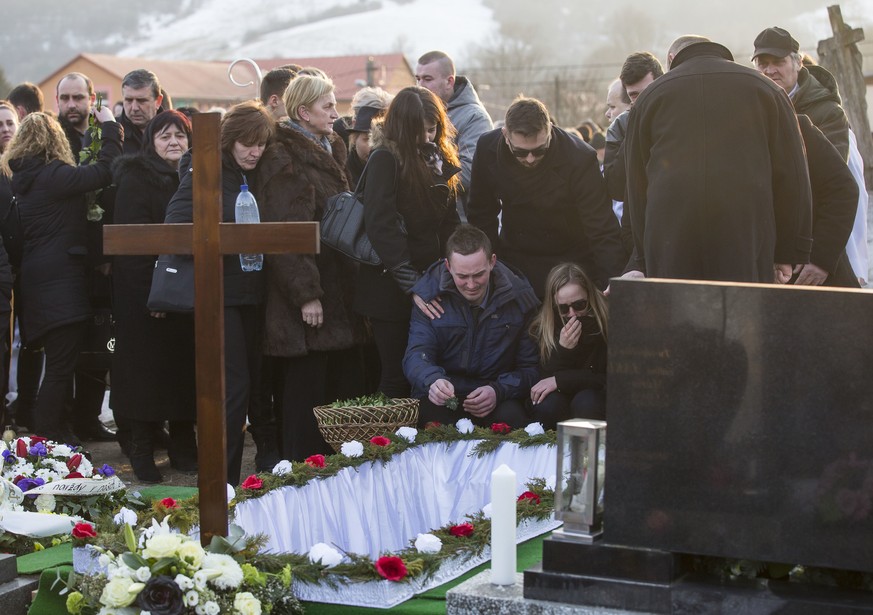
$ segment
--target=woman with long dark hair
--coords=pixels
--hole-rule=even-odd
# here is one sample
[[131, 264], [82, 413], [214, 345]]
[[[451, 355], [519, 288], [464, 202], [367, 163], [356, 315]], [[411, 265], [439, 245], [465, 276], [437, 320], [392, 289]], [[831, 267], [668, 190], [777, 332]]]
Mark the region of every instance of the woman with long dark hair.
[[536, 340], [540, 349], [542, 379], [531, 388], [530, 411], [532, 421], [541, 421], [546, 429], [554, 429], [557, 422], [571, 418], [605, 419], [605, 396], [608, 326], [608, 306], [605, 298], [581, 267], [572, 263], [563, 263], [553, 268], [548, 275], [542, 308], [531, 326], [531, 334]]
[[[242, 271], [239, 255], [226, 255], [223, 262], [226, 411], [227, 437], [227, 481], [233, 485], [239, 484], [246, 417], [252, 388], [257, 382], [260, 366], [265, 277], [263, 271]], [[222, 155], [222, 222], [235, 222], [235, 202], [244, 183], [257, 198], [256, 170], [266, 147], [275, 130], [275, 122], [261, 102], [247, 101], [234, 106], [222, 117], [220, 142]], [[193, 218], [193, 182], [190, 152], [180, 159], [180, 185], [167, 208], [166, 223], [192, 222]]]
[[101, 124], [102, 142], [99, 154], [91, 165], [77, 166], [62, 128], [55, 118], [42, 112], [32, 113], [23, 119], [17, 132], [5, 150], [0, 164], [5, 175], [11, 176], [12, 188], [16, 196], [24, 242], [21, 266], [20, 327], [24, 342], [33, 347], [43, 347], [45, 354], [45, 371], [34, 408], [34, 432], [60, 442], [77, 443], [63, 416], [68, 393], [72, 387], [75, 367], [84, 337], [86, 321], [91, 317], [86, 278], [87, 238], [87, 218], [86, 193], [108, 186], [111, 182], [110, 162], [121, 153], [121, 135], [111, 111], [105, 106], [90, 111]]
[[[113, 314], [116, 321], [110, 404], [115, 415], [127, 420], [131, 428], [131, 464], [138, 479], [144, 482], [160, 482], [162, 477], [154, 461], [154, 434], [165, 419], [170, 422], [170, 443], [168, 450], [171, 466], [179, 471], [194, 471], [197, 467], [197, 453], [193, 427], [195, 414], [194, 375], [194, 342], [193, 321], [190, 315], [149, 312], [147, 305], [156, 256], [116, 256], [113, 260]], [[113, 162], [113, 174], [117, 190], [114, 222], [120, 224], [151, 224], [164, 222], [168, 203], [179, 187], [178, 164], [191, 142], [191, 125], [189, 119], [178, 111], [169, 110], [156, 115], [149, 123], [143, 136], [143, 149], [141, 153], [122, 156]]]
[[[402, 371], [401, 363], [406, 349], [413, 296], [411, 289], [428, 266], [442, 257], [445, 242], [459, 221], [454, 203], [459, 183], [459, 162], [457, 150], [453, 143], [454, 129], [448, 119], [442, 102], [427, 89], [414, 86], [404, 89], [393, 99], [383, 121], [374, 121], [370, 135], [372, 150], [368, 159], [364, 182], [365, 229], [382, 264], [378, 266], [362, 265], [357, 276], [355, 309], [370, 320], [381, 363], [380, 391], [391, 397], [407, 397], [410, 389]], [[431, 307], [418, 299], [415, 304], [432, 318], [439, 317], [438, 301]]]

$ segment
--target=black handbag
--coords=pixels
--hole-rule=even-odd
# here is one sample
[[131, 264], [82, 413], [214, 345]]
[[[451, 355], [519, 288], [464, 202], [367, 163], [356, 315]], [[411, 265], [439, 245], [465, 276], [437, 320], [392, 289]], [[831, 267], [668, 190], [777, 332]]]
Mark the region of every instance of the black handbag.
[[[379, 266], [382, 262], [372, 245], [366, 233], [364, 218], [364, 204], [362, 200], [364, 182], [367, 172], [366, 164], [354, 192], [346, 191], [328, 198], [325, 206], [320, 225], [321, 241], [326, 245], [354, 260], [364, 264]], [[405, 233], [404, 226], [400, 218], [400, 229]]]
[[157, 259], [153, 273], [152, 282], [147, 304], [148, 309], [155, 312], [166, 312], [191, 313], [194, 309], [194, 263], [192, 257], [185, 255], [161, 255]]

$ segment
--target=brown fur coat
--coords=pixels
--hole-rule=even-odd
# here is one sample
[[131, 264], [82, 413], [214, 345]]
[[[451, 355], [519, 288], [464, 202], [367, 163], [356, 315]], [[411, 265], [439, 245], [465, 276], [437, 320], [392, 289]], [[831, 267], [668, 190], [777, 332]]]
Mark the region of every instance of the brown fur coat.
[[[325, 351], [345, 349], [361, 341], [361, 324], [351, 309], [355, 264], [323, 245], [319, 255], [266, 254], [267, 290], [264, 354], [269, 356], [288, 357], [302, 356], [311, 351]], [[331, 138], [332, 153], [283, 122], [278, 128], [274, 140], [267, 148], [258, 169], [258, 179], [261, 221], [268, 222], [320, 221], [326, 198], [348, 189], [348, 179], [345, 165], [347, 150], [342, 140], [335, 135]], [[314, 299], [320, 299], [324, 315], [323, 325], [316, 330], [302, 321], [301, 306]]]

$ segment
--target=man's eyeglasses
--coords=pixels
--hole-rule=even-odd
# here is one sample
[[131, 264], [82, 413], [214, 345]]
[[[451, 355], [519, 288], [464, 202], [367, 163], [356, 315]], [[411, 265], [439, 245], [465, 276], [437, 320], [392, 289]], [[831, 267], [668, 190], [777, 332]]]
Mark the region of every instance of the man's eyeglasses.
[[527, 159], [531, 154], [535, 158], [541, 158], [546, 154], [550, 146], [548, 141], [542, 146], [532, 149], [515, 148], [507, 138], [507, 144], [510, 151], [514, 157], [521, 159]]
[[564, 316], [568, 315], [571, 307], [577, 314], [583, 312], [588, 309], [589, 303], [587, 299], [581, 299], [568, 304], [564, 304], [558, 303], [557, 305], [558, 311], [560, 315]]

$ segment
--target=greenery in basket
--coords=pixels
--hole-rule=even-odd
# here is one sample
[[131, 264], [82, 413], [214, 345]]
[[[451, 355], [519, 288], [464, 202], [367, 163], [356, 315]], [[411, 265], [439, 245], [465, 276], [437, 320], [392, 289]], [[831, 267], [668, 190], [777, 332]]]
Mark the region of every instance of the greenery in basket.
[[333, 408], [364, 407], [364, 406], [377, 407], [391, 406], [403, 403], [402, 400], [389, 397], [381, 392], [371, 395], [366, 395], [346, 400], [338, 400], [329, 405]]

